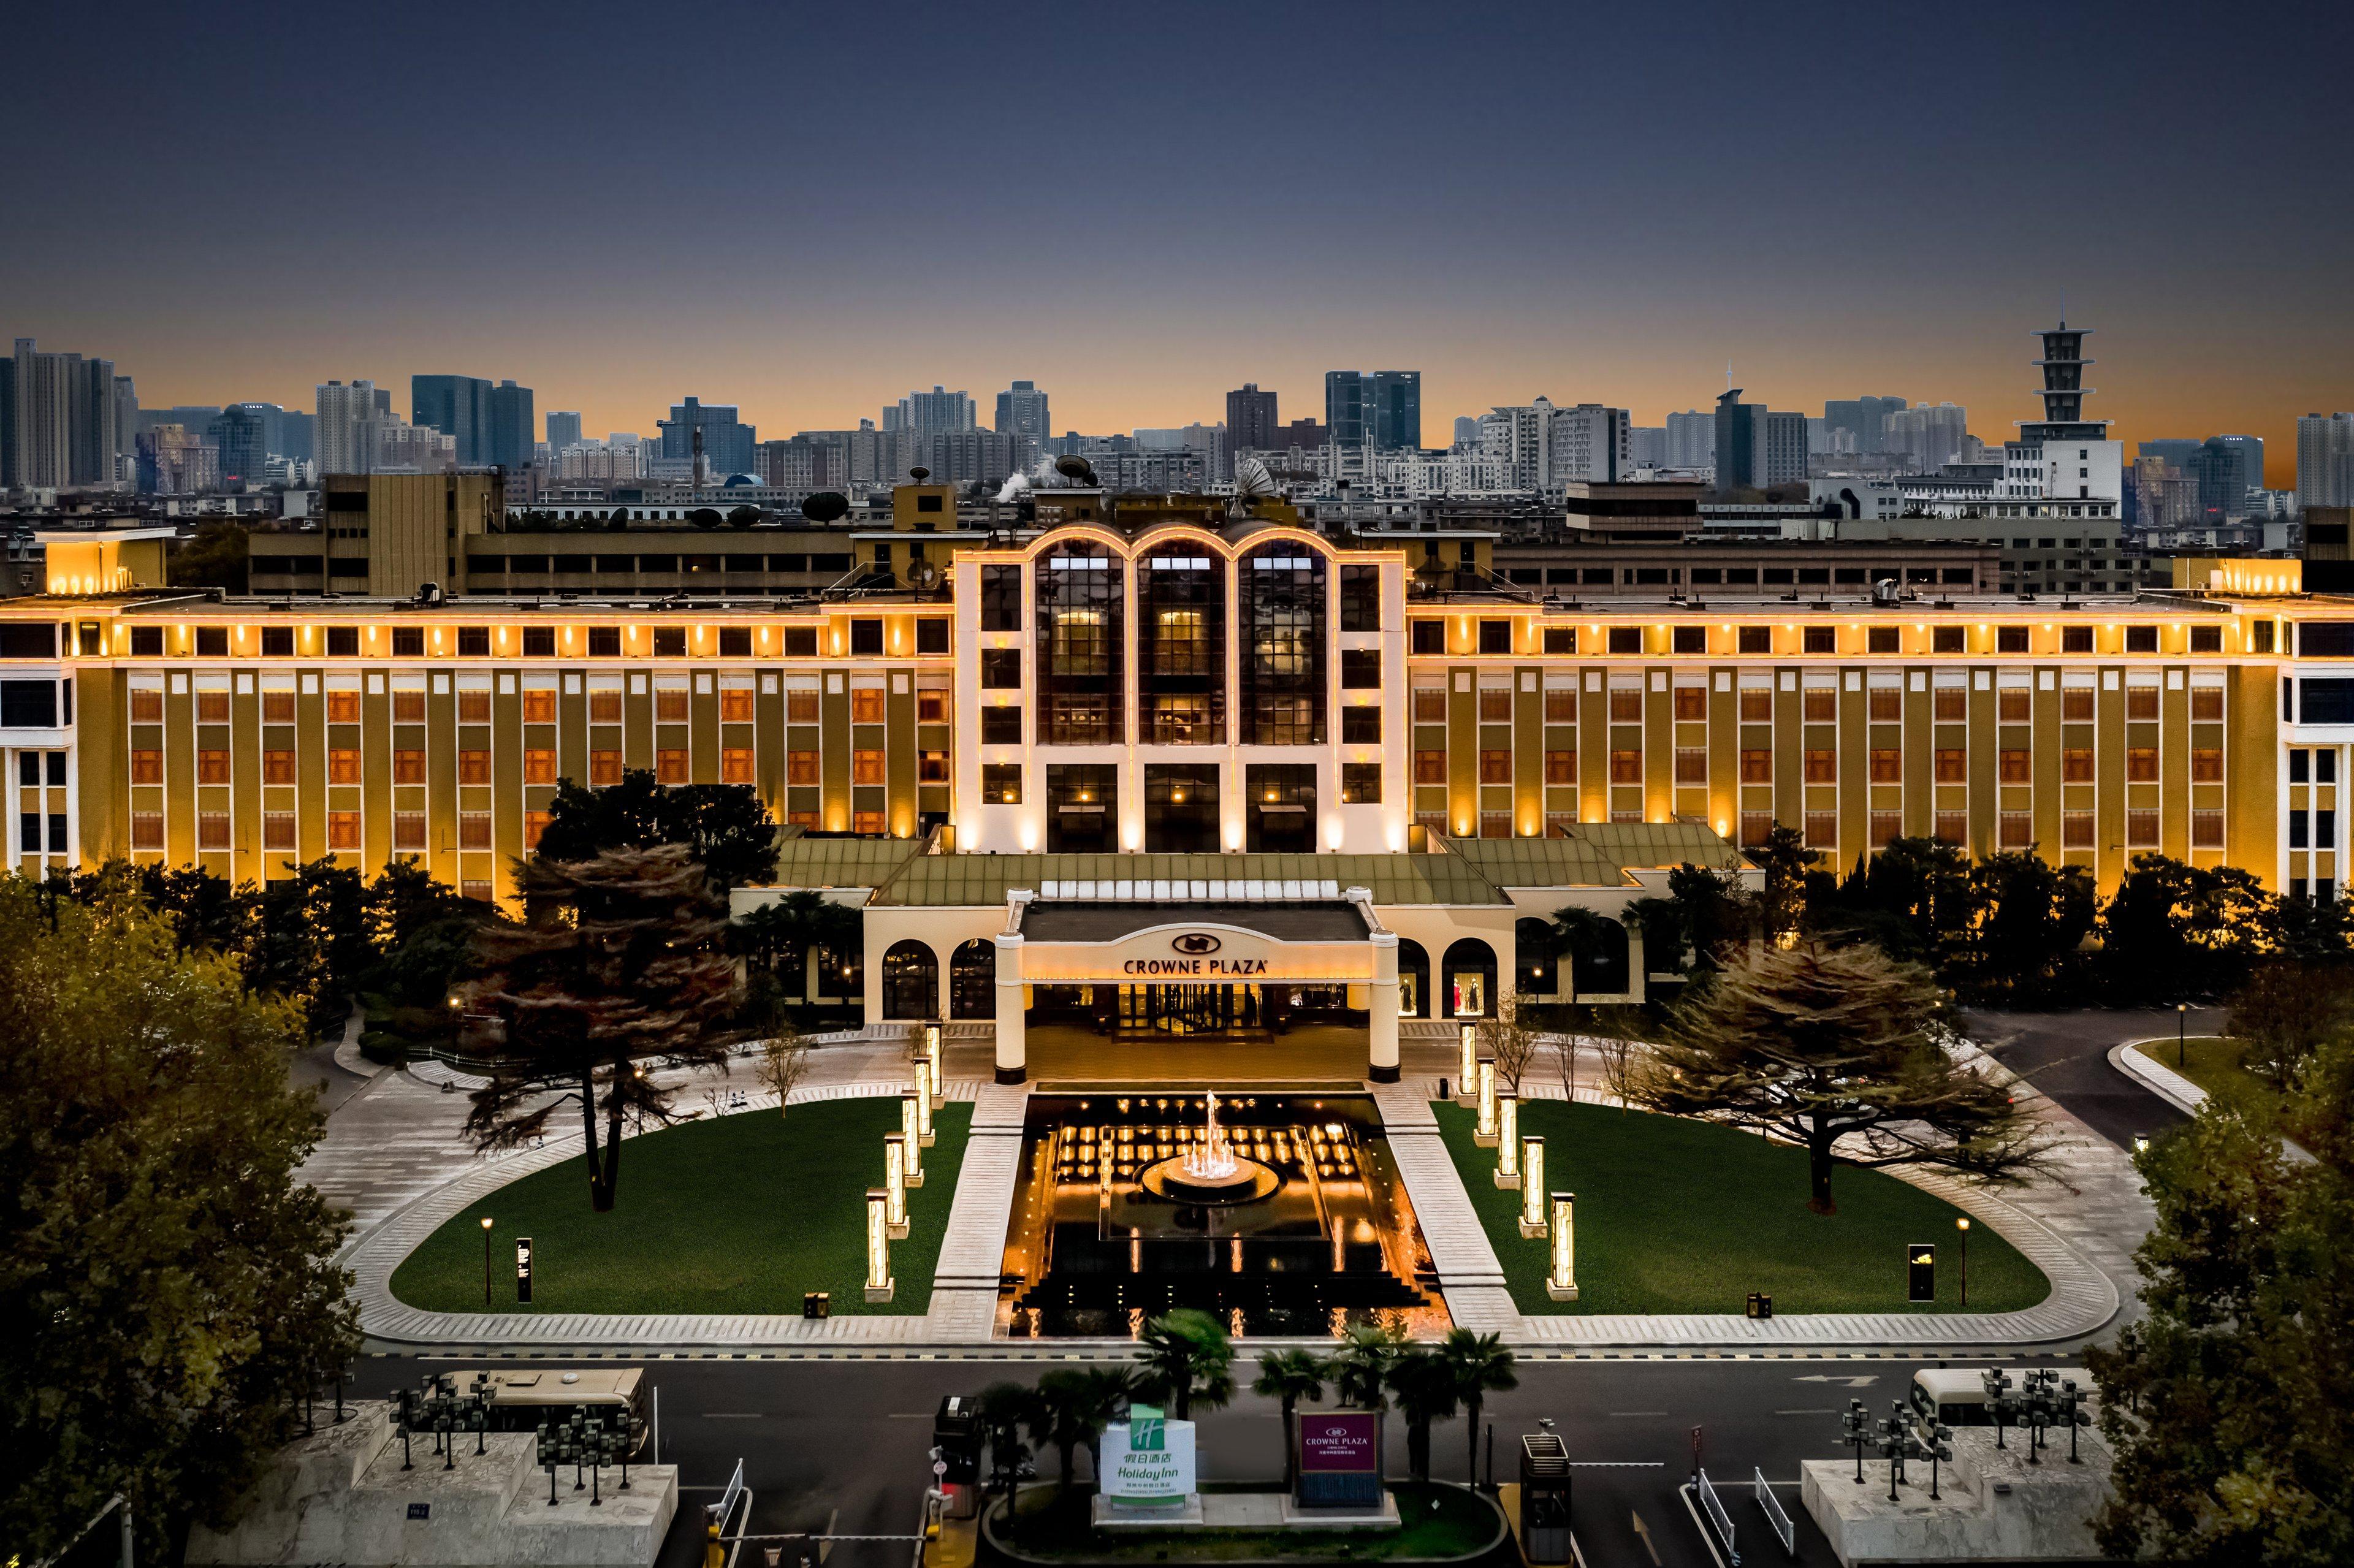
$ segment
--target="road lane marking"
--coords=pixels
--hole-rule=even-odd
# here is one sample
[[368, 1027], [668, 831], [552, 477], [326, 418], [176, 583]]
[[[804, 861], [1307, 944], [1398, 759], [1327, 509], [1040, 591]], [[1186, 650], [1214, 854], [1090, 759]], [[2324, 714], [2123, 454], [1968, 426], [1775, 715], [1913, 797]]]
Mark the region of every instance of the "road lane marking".
[[1829, 1407], [1819, 1408], [1778, 1409], [1773, 1413], [1778, 1416], [1805, 1415], [1827, 1415], [1839, 1414], [1838, 1410]]
[[1630, 1417], [1665, 1417], [1669, 1413], [1665, 1411], [1614, 1411], [1607, 1413], [1610, 1416], [1617, 1417], [1622, 1416]]

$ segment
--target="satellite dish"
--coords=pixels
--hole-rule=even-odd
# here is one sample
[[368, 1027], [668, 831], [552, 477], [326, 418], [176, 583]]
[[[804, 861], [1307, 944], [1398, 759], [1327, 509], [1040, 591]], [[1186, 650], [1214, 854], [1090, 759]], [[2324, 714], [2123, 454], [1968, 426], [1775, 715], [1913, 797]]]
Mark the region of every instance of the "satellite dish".
[[909, 568], [908, 575], [910, 585], [917, 590], [928, 591], [937, 588], [941, 582], [943, 574], [937, 564], [926, 560], [914, 563]]
[[1076, 482], [1092, 486], [1099, 482], [1090, 463], [1085, 458], [1073, 454], [1059, 458], [1055, 465], [1056, 471]]
[[821, 524], [835, 521], [846, 515], [851, 507], [848, 498], [840, 493], [828, 491], [815, 493], [806, 497], [801, 505], [801, 514], [810, 522]]
[[910, 478], [919, 484], [929, 478], [930, 474], [928, 468], [920, 465], [910, 468], [909, 471]]
[[1235, 482], [1237, 494], [1246, 497], [1273, 496], [1278, 488], [1264, 461], [1257, 457], [1244, 459], [1235, 467]]

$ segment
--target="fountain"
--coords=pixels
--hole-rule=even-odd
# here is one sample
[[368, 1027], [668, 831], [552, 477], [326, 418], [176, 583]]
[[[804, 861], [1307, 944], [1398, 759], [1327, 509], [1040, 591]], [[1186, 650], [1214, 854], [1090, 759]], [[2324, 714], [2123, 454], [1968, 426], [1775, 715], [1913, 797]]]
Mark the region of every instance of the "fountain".
[[1153, 1194], [1182, 1203], [1228, 1205], [1252, 1202], [1274, 1192], [1280, 1179], [1267, 1166], [1235, 1153], [1218, 1120], [1216, 1094], [1207, 1093], [1207, 1118], [1203, 1138], [1181, 1153], [1149, 1167], [1140, 1174], [1141, 1184]]

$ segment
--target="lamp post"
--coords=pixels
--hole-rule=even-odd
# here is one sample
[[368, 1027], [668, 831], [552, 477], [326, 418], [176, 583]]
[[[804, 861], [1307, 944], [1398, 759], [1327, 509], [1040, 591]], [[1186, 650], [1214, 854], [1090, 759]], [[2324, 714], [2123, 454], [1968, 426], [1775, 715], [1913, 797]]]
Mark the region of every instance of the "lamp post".
[[1956, 1224], [1959, 1236], [1959, 1296], [1961, 1307], [1967, 1308], [1967, 1241], [1971, 1226], [1971, 1220], [1966, 1215], [1956, 1217]]
[[866, 1194], [867, 1212], [866, 1240], [867, 1266], [864, 1298], [869, 1303], [888, 1303], [894, 1295], [894, 1281], [890, 1272], [888, 1254], [888, 1194], [885, 1188], [869, 1188]]
[[1579, 1293], [1575, 1277], [1574, 1192], [1558, 1192], [1551, 1194], [1550, 1203], [1552, 1229], [1550, 1255], [1551, 1265], [1547, 1283], [1548, 1295], [1553, 1300], [1576, 1300]]
[[1524, 1239], [1538, 1239], [1546, 1236], [1544, 1141], [1542, 1137], [1530, 1136], [1522, 1139], [1522, 1200], [1518, 1223], [1520, 1233]]
[[1477, 1044], [1477, 1024], [1467, 1021], [1459, 1023], [1459, 1056], [1457, 1097], [1459, 1102], [1470, 1101], [1475, 1096], [1478, 1073]]
[[1478, 1117], [1475, 1131], [1475, 1143], [1483, 1147], [1492, 1147], [1497, 1141], [1496, 1068], [1492, 1057], [1480, 1057], [1477, 1069]]
[[2187, 1049], [2187, 1003], [2178, 1003], [2178, 1069], [2186, 1065]]
[[945, 1102], [941, 1057], [942, 1050], [942, 1024], [937, 1021], [927, 1021], [923, 1033], [928, 1102], [927, 1109], [925, 1142], [932, 1141], [928, 1128], [929, 1112], [938, 1108]]
[[925, 1181], [920, 1152], [923, 1140], [920, 1133], [918, 1107], [926, 1097], [921, 1091], [904, 1092], [901, 1097], [901, 1132], [904, 1165], [904, 1181], [908, 1188], [920, 1187]]
[[1511, 1189], [1520, 1187], [1522, 1180], [1521, 1171], [1517, 1096], [1507, 1093], [1497, 1097], [1497, 1166], [1493, 1175], [1494, 1184], [1500, 1188]]
[[885, 1190], [886, 1196], [886, 1222], [891, 1240], [906, 1239], [909, 1233], [907, 1197], [905, 1139], [902, 1134], [895, 1132], [885, 1136]]
[[486, 1309], [492, 1306], [493, 1277], [492, 1245], [493, 1217], [486, 1215], [481, 1219], [481, 1225], [483, 1234], [483, 1270], [484, 1301]]

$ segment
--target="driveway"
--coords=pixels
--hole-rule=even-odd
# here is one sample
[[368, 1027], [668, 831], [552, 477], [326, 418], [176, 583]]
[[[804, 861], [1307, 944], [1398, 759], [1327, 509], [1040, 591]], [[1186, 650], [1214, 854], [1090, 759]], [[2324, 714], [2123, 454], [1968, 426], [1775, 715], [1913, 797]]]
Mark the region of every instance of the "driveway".
[[[1970, 1012], [1962, 1015], [1969, 1036], [2111, 1142], [2128, 1150], [2136, 1133], [2153, 1133], [2184, 1121], [2182, 1114], [2111, 1066], [2105, 1057], [2113, 1046], [2132, 1040], [2169, 1036], [2177, 1033], [2178, 1015], [2170, 1009], [2097, 1010], [2047, 1013]], [[2190, 1034], [2219, 1033], [2225, 1015], [2221, 1009], [2193, 1009], [2180, 1022]]]

